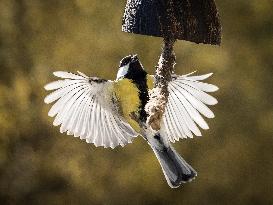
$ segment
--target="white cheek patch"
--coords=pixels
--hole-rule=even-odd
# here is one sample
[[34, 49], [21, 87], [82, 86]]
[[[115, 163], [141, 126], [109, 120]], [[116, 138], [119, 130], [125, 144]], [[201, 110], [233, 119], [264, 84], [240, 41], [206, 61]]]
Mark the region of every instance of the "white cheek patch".
[[119, 79], [123, 77], [128, 73], [129, 65], [130, 64], [128, 64], [124, 66], [119, 68], [117, 75], [117, 78], [115, 79]]

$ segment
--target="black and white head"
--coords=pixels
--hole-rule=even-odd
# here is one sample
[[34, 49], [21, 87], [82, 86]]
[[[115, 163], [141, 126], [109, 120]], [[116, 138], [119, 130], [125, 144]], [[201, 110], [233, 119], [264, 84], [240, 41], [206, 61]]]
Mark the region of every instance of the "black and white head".
[[138, 55], [131, 55], [124, 57], [120, 62], [119, 69], [117, 75], [117, 80], [124, 78], [130, 79], [133, 80], [140, 80], [145, 79], [146, 75], [147, 74], [139, 60], [137, 56]]

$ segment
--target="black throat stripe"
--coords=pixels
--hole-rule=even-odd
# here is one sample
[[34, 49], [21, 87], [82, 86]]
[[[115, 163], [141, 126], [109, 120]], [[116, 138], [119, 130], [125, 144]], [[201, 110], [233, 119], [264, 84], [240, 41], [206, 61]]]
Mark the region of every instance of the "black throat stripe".
[[149, 99], [148, 91], [147, 80], [147, 75], [145, 75], [145, 78], [137, 79], [133, 80], [133, 82], [137, 87], [139, 90], [139, 97], [140, 101], [139, 112], [139, 118], [141, 122], [146, 122], [147, 118], [147, 114], [145, 110], [145, 106], [147, 103]]

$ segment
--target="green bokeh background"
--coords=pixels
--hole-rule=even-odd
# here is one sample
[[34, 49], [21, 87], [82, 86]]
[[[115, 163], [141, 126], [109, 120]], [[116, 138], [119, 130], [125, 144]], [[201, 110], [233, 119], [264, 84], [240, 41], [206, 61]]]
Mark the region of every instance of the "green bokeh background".
[[130, 34], [121, 32], [121, 21], [125, 1], [109, 0], [0, 0], [0, 6], [0, 204], [235, 204], [273, 204], [273, 137], [273, 4], [271, 0], [258, 0], [216, 1], [220, 12], [223, 29], [223, 38], [221, 47], [178, 41], [175, 46], [177, 60], [176, 73], [182, 74], [196, 70], [200, 73], [214, 72], [214, 76], [208, 81], [219, 86], [220, 90], [215, 95], [220, 103], [213, 108], [216, 115], [216, 119], [208, 120], [211, 130], [203, 132], [203, 137], [185, 140], [176, 143], [175, 147], [198, 172], [196, 180], [177, 189], [170, 189], [166, 183], [158, 162], [147, 144], [140, 138], [123, 148], [109, 149], [97, 148], [78, 139], [59, 133], [58, 128], [51, 126], [53, 120], [46, 115], [50, 107], [42, 102], [46, 94], [43, 85], [53, 80], [52, 72], [58, 70], [81, 71], [91, 76], [97, 76], [114, 80], [119, 61], [123, 56], [137, 52], [148, 72], [153, 73], [159, 56], [162, 39]]

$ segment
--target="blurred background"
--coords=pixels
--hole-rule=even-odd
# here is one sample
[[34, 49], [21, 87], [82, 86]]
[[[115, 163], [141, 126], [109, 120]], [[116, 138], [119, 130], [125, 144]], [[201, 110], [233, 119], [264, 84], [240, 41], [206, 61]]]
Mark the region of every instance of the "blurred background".
[[271, 0], [234, 1], [216, 0], [221, 17], [223, 32], [222, 46], [218, 47], [180, 41], [176, 43], [175, 50], [177, 58], [176, 73], [182, 74], [196, 70], [201, 74], [213, 71], [214, 75], [209, 81], [219, 86], [220, 90], [215, 94], [220, 103], [213, 108], [216, 115], [216, 119], [208, 120], [211, 129], [203, 132], [203, 137], [185, 140], [176, 143], [175, 147], [198, 172], [198, 177], [191, 183], [186, 184], [178, 189], [170, 189], [165, 180], [158, 162], [147, 144], [140, 138], [123, 148], [119, 147], [114, 150], [99, 148], [78, 139], [59, 133], [59, 129], [52, 126], [53, 119], [46, 116], [50, 106], [43, 104], [46, 93], [42, 86], [53, 80], [52, 72], [58, 70], [81, 71], [91, 76], [97, 76], [108, 79], [114, 79], [120, 59], [128, 54], [137, 53], [148, 71], [153, 73], [160, 54], [162, 39], [158, 38], [129, 34], [121, 32], [121, 22], [125, 1], [107, 0], [71, 0], [67, 1], [55, 0], [0, 0], [0, 194], [0, 204], [225, 204], [273, 204], [273, 92], [273, 5]]

